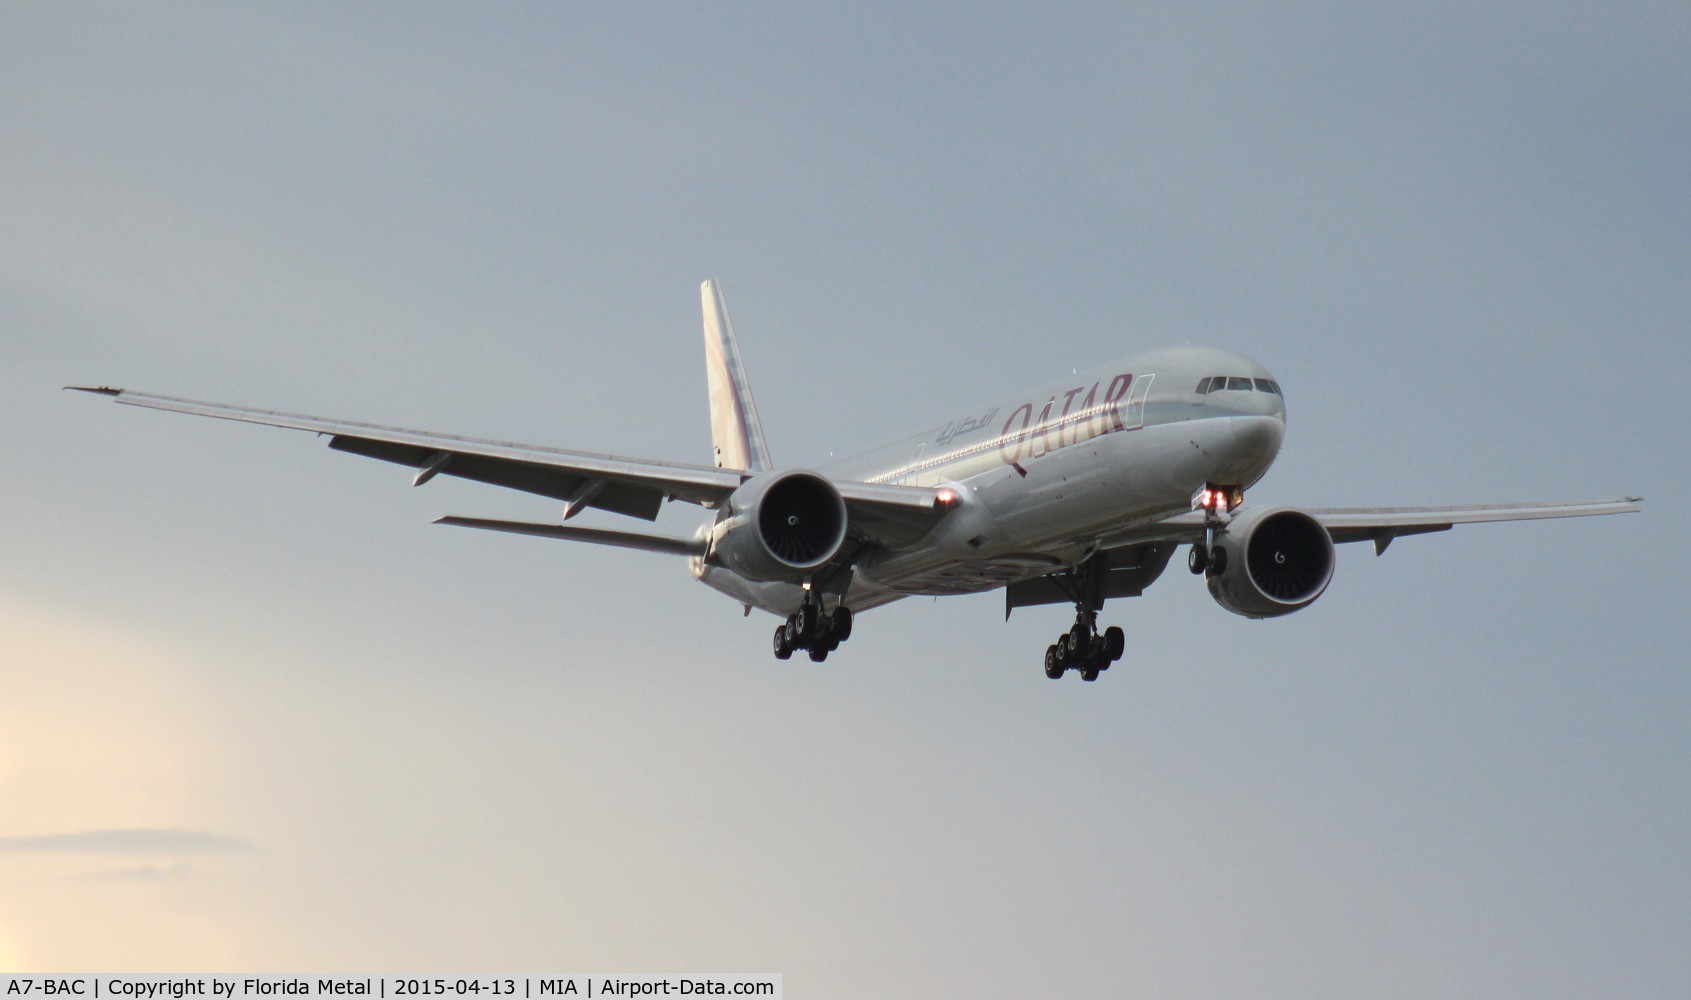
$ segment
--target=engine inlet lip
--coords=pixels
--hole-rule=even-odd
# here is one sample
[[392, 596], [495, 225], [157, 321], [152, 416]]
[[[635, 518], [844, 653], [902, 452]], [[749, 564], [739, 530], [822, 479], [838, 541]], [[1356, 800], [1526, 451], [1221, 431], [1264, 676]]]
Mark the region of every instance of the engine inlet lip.
[[[1254, 530], [1244, 553], [1244, 568], [1253, 586], [1261, 597], [1281, 607], [1295, 609], [1311, 603], [1324, 592], [1333, 575], [1336, 559], [1331, 537], [1321, 523], [1309, 514], [1293, 509], [1285, 509], [1268, 513]], [[1284, 588], [1277, 580], [1271, 587], [1254, 568], [1260, 554], [1259, 545], [1271, 544], [1265, 532], [1286, 532], [1301, 550], [1319, 553], [1320, 562], [1309, 583], [1288, 598], [1275, 592]]]
[[[827, 479], [814, 473], [800, 471], [790, 473], [771, 484], [761, 499], [757, 527], [758, 539], [771, 557], [797, 570], [816, 569], [831, 561], [845, 541], [847, 522], [847, 511], [838, 491]], [[778, 537], [794, 529], [803, 528], [805, 519], [813, 522], [803, 538], [782, 539]]]

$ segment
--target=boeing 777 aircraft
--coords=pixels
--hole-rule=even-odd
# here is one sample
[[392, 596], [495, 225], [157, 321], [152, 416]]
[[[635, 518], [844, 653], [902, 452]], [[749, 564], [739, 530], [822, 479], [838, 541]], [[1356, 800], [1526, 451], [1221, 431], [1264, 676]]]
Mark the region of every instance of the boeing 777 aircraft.
[[[686, 555], [693, 577], [743, 604], [783, 618], [773, 635], [774, 655], [785, 660], [801, 649], [819, 663], [851, 635], [855, 614], [906, 596], [963, 594], [1003, 589], [1006, 608], [1072, 603], [1075, 623], [1044, 651], [1044, 673], [1056, 680], [1072, 669], [1091, 682], [1123, 655], [1121, 628], [1098, 629], [1097, 616], [1107, 599], [1138, 595], [1162, 574], [1176, 548], [1187, 545], [1190, 572], [1204, 576], [1213, 599], [1230, 612], [1253, 618], [1277, 617], [1305, 608], [1322, 595], [1334, 573], [1334, 544], [1370, 540], [1379, 554], [1398, 536], [1444, 530], [1461, 523], [1615, 514], [1638, 511], [1640, 498], [1580, 503], [1308, 510], [1244, 504], [1245, 491], [1261, 480], [1278, 453], [1286, 427], [1283, 388], [1263, 366], [1234, 352], [1179, 346], [1137, 354], [1000, 400], [962, 410], [899, 441], [815, 468], [781, 467], [771, 457], [720, 289], [708, 280], [701, 292], [714, 462], [710, 466], [652, 461], [424, 432], [181, 399], [107, 387], [69, 387], [111, 396], [121, 403], [330, 435], [330, 448], [413, 467], [417, 487], [443, 474], [521, 490], [563, 502], [556, 524], [444, 516], [439, 523]], [[697, 504], [715, 515], [690, 538], [567, 524], [588, 507], [650, 521], [671, 500]]]

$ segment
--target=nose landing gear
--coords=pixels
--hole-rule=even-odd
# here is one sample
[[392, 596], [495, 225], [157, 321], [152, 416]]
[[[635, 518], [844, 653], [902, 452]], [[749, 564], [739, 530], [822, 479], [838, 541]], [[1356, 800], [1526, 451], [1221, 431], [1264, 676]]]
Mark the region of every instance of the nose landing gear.
[[1192, 574], [1220, 576], [1227, 571], [1227, 551], [1215, 545], [1216, 536], [1224, 531], [1229, 521], [1227, 516], [1243, 502], [1243, 491], [1239, 488], [1208, 483], [1193, 495], [1193, 508], [1204, 510], [1204, 540], [1202, 544], [1192, 543], [1188, 558], [1188, 568]]

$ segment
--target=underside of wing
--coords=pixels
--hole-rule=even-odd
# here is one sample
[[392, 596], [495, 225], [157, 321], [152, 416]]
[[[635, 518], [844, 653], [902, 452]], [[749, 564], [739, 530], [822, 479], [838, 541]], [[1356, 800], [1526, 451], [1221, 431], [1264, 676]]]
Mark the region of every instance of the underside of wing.
[[1177, 544], [1165, 541], [1126, 545], [1098, 551], [1083, 572], [1065, 572], [1010, 583], [1006, 586], [1005, 617], [1015, 608], [1051, 604], [1089, 603], [1100, 607], [1104, 600], [1138, 596], [1162, 574]]
[[890, 549], [901, 549], [917, 543], [931, 533], [950, 510], [945, 491], [931, 488], [844, 481], [835, 481], [834, 486], [839, 490], [848, 512], [848, 534], [857, 540]]
[[[1435, 507], [1316, 508], [1303, 511], [1324, 525], [1335, 543], [1373, 541], [1381, 553], [1396, 537], [1447, 530], [1460, 524], [1597, 516], [1639, 512], [1642, 499], [1637, 496], [1609, 500], [1573, 502], [1541, 502]], [[1129, 530], [1106, 541], [1107, 547], [1161, 541], [1190, 543], [1203, 539], [1205, 518], [1201, 511], [1189, 511]]]
[[[653, 521], [666, 500], [681, 500], [714, 509], [726, 500], [750, 474], [736, 470], [625, 458], [618, 456], [467, 437], [173, 397], [106, 387], [69, 387], [112, 397], [120, 404], [308, 432], [328, 437], [332, 449], [414, 468], [416, 486], [441, 474], [518, 490], [563, 501], [565, 520], [590, 507]], [[927, 536], [948, 510], [934, 489], [843, 481], [835, 484], [848, 511], [848, 535], [862, 543], [901, 549]], [[555, 533], [551, 537], [575, 537], [567, 533]]]
[[567, 517], [589, 506], [652, 521], [666, 498], [715, 507], [741, 484], [742, 475], [735, 471], [488, 440], [192, 400], [110, 388], [71, 387], [111, 396], [117, 403], [328, 435], [331, 448], [418, 469], [414, 484], [420, 485], [441, 474], [524, 491], [564, 501]]
[[[1206, 531], [1203, 512], [1190, 511], [1128, 529], [1103, 540], [1093, 557], [1078, 568], [1009, 584], [1006, 588], [1006, 613], [1017, 607], [1137, 596], [1161, 575], [1174, 549], [1181, 544], [1201, 545]], [[1376, 554], [1383, 553], [1393, 539], [1401, 536], [1444, 531], [1461, 524], [1609, 515], [1638, 512], [1642, 498], [1633, 497], [1611, 500], [1569, 503], [1530, 503], [1432, 507], [1325, 508], [1302, 511], [1322, 524], [1334, 543], [1373, 541]]]
[[1401, 536], [1442, 531], [1460, 524], [1597, 516], [1639, 512], [1642, 498], [1629, 497], [1610, 500], [1566, 503], [1543, 502], [1440, 507], [1344, 508], [1313, 509], [1306, 512], [1326, 527], [1334, 542], [1373, 541], [1377, 553], [1383, 552], [1393, 539]]

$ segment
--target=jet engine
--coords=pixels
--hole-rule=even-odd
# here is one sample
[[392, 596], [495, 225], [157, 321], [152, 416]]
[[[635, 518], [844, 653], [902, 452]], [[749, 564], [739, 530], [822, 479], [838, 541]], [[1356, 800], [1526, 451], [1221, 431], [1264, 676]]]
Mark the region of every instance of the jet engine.
[[797, 581], [830, 562], [840, 549], [846, 537], [847, 509], [838, 491], [827, 479], [807, 471], [763, 473], [743, 484], [730, 496], [711, 531], [710, 561], [754, 582]]
[[[1281, 508], [1245, 512], [1235, 518], [1217, 538], [1214, 547], [1227, 555], [1213, 558], [1207, 582], [1212, 597], [1225, 609], [1248, 618], [1267, 618], [1288, 614], [1308, 606], [1324, 592], [1333, 575], [1335, 560], [1334, 544], [1325, 527], [1311, 515], [1295, 509]], [[1215, 572], [1217, 562], [1225, 569]]]

